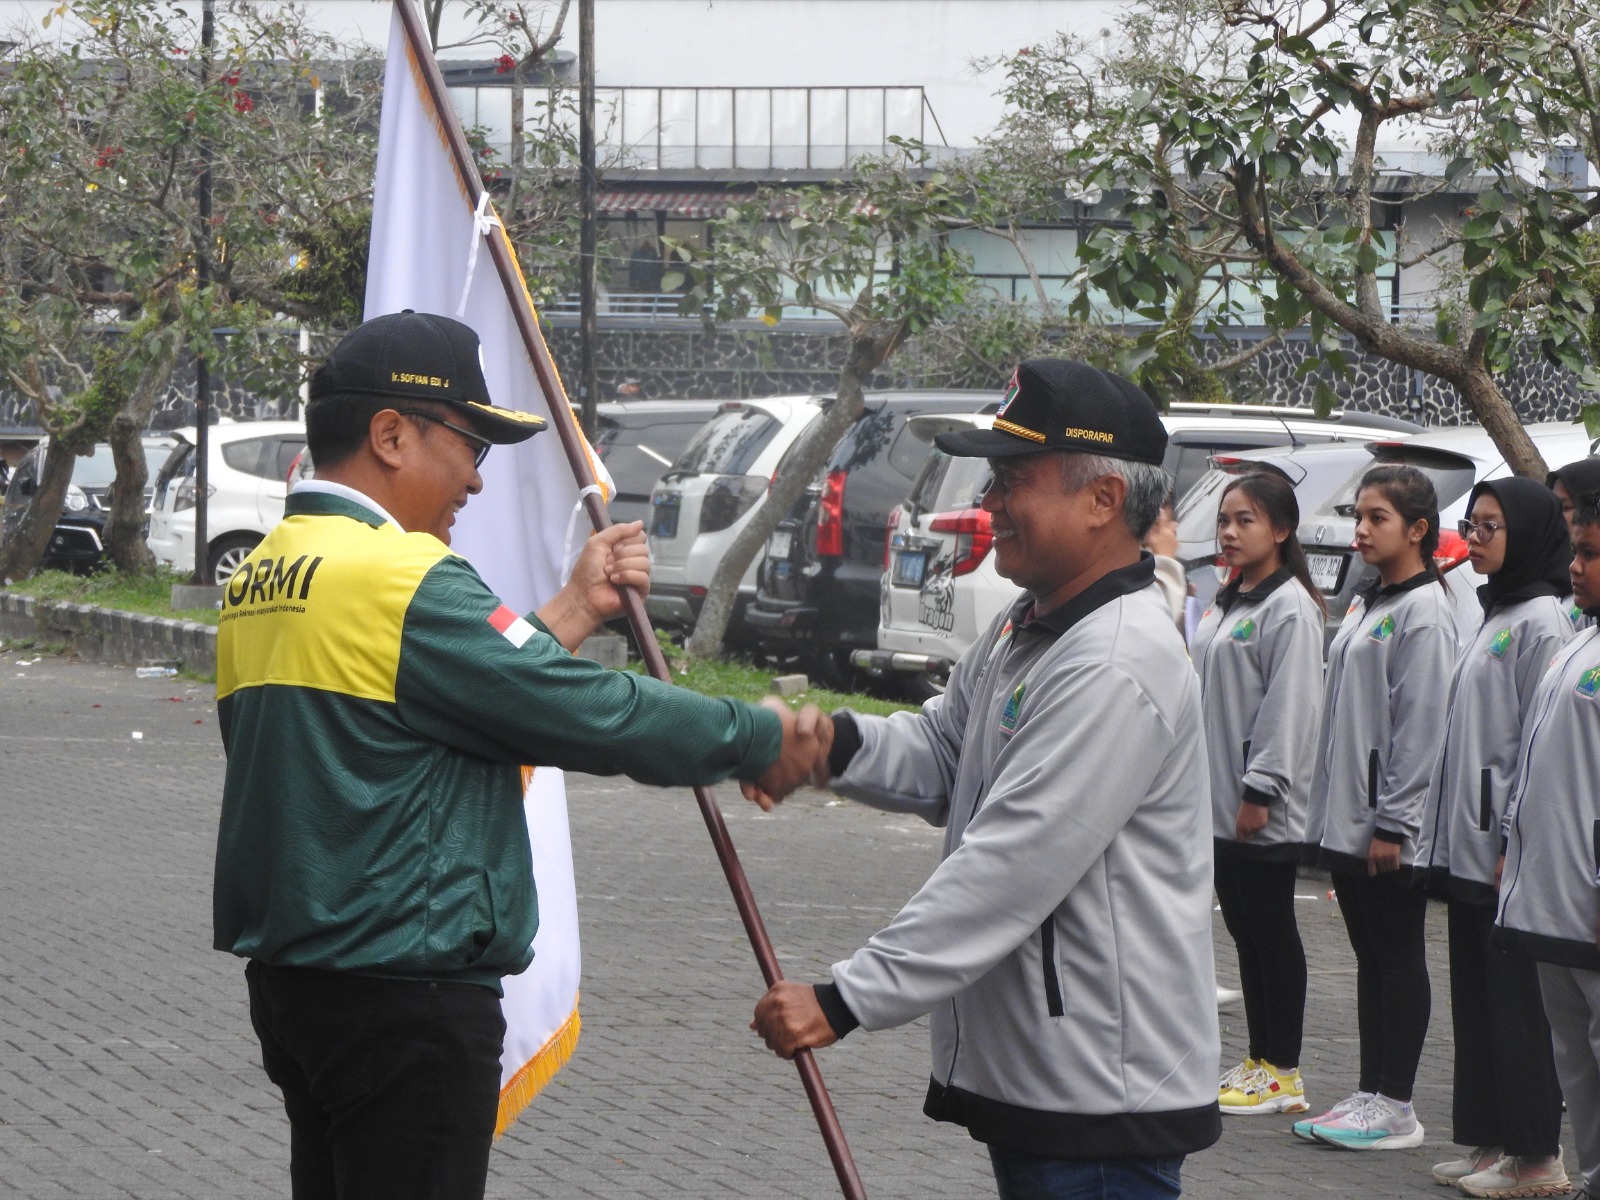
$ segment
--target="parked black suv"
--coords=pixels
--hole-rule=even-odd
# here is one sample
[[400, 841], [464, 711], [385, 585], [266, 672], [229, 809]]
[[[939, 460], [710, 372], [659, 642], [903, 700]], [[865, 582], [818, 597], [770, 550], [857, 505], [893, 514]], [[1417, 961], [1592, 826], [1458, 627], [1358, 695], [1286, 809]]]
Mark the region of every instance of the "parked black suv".
[[757, 595], [745, 612], [746, 626], [763, 651], [801, 654], [810, 673], [830, 686], [845, 686], [859, 681], [850, 656], [855, 649], [875, 646], [888, 515], [906, 497], [929, 452], [928, 445], [904, 432], [906, 419], [919, 414], [992, 410], [1001, 398], [998, 392], [979, 390], [869, 392], [864, 412], [838, 443], [823, 474], [776, 526], [757, 574]]
[[[110, 513], [110, 489], [116, 473], [110, 445], [98, 443], [89, 454], [75, 458], [71, 478], [62, 509], [39, 566], [87, 575], [100, 567], [104, 559], [103, 532]], [[0, 506], [0, 540], [19, 527], [35, 495], [47, 448], [43, 442], [20, 462], [7, 483]], [[171, 436], [146, 435], [142, 440], [147, 466], [147, 477], [152, 481], [175, 441]], [[153, 493], [153, 485], [147, 481], [144, 495], [147, 512]]]

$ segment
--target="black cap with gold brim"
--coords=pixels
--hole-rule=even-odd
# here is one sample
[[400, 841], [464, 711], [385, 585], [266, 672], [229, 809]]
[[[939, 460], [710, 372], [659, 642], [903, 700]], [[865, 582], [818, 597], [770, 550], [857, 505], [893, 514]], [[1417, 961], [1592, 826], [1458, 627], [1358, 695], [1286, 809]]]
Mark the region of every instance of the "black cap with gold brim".
[[949, 455], [994, 458], [1026, 455], [1051, 450], [1083, 452], [1156, 465], [1162, 465], [1168, 438], [1158, 410], [1147, 394], [1130, 381], [1077, 360], [1033, 359], [1019, 364], [991, 429], [970, 429], [938, 434], [935, 445]]
[[471, 328], [448, 317], [406, 310], [369, 319], [345, 337], [313, 374], [310, 385], [310, 404], [346, 395], [368, 395], [429, 401], [453, 407], [467, 416], [484, 438], [499, 445], [522, 442], [545, 427], [545, 417], [491, 405], [482, 369], [479, 339]]
[[497, 407], [486, 403], [445, 401], [471, 416], [475, 428], [487, 439], [498, 444], [511, 444], [523, 441], [546, 428], [547, 422], [544, 417], [529, 413]]

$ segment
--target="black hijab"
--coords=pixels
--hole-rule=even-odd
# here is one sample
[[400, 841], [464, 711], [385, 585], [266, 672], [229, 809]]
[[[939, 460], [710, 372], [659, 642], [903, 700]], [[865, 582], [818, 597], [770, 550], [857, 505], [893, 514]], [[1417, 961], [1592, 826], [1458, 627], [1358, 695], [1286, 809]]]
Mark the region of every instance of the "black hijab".
[[1501, 569], [1488, 576], [1488, 582], [1477, 590], [1486, 616], [1499, 606], [1541, 596], [1565, 597], [1571, 594], [1569, 570], [1573, 552], [1568, 528], [1558, 501], [1551, 490], [1533, 480], [1514, 477], [1478, 483], [1469, 496], [1467, 512], [1484, 491], [1495, 496], [1505, 515], [1506, 554]]
[[1547, 479], [1547, 486], [1553, 489], [1556, 482], [1562, 483], [1571, 499], [1575, 502], [1586, 494], [1600, 492], [1600, 456], [1591, 456], [1560, 468], [1550, 473]]

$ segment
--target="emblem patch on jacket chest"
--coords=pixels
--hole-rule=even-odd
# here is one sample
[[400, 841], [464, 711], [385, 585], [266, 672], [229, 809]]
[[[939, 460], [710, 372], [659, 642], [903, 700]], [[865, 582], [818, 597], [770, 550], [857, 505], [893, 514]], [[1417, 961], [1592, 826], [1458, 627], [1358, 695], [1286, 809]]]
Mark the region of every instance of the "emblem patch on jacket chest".
[[1008, 734], [1013, 733], [1016, 727], [1026, 684], [1019, 684], [1008, 698], [1001, 714], [999, 725], [1001, 732]]
[[1367, 635], [1369, 639], [1378, 642], [1386, 641], [1393, 633], [1395, 629], [1395, 622], [1392, 614], [1387, 614], [1372, 627]]
[[1242, 643], [1246, 642], [1251, 638], [1257, 627], [1253, 618], [1245, 617], [1236, 624], [1230, 634], [1232, 640]]
[[1586, 671], [1579, 679], [1574, 689], [1576, 694], [1588, 699], [1594, 699], [1600, 691], [1600, 663]]
[[1489, 655], [1499, 660], [1504, 658], [1512, 643], [1513, 637], [1511, 629], [1507, 628], [1498, 632], [1488, 645], [1487, 651]]

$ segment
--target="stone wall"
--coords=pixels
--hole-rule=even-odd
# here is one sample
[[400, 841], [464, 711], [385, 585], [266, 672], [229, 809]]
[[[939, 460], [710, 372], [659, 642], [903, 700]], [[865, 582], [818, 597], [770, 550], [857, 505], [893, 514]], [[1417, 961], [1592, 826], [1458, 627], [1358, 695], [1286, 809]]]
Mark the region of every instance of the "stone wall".
[[[767, 329], [758, 325], [708, 333], [694, 321], [611, 320], [602, 328], [596, 352], [600, 398], [728, 398], [833, 391], [847, 341], [831, 323], [818, 322], [815, 329]], [[1269, 348], [1235, 377], [1238, 400], [1310, 407], [1318, 378], [1328, 381], [1347, 408], [1413, 419], [1429, 425], [1458, 425], [1471, 419], [1457, 390], [1447, 383], [1346, 347], [1351, 369], [1343, 377], [1325, 368], [1302, 376], [1298, 368], [1315, 352], [1304, 339], [1291, 339]], [[1506, 388], [1524, 421], [1572, 419], [1577, 415], [1580, 394], [1575, 378], [1531, 349], [1519, 357], [1507, 377]], [[214, 378], [213, 404], [219, 414], [243, 421], [292, 415], [293, 401], [265, 402], [224, 378]], [[187, 362], [175, 376], [173, 387], [158, 405], [151, 427], [160, 430], [193, 423], [193, 366]], [[563, 320], [547, 330], [547, 339], [572, 399], [576, 400], [579, 350], [575, 325]], [[15, 394], [0, 389], [0, 426], [31, 424], [31, 413]], [[884, 372], [873, 380], [875, 387], [915, 386], [919, 381]], [[1214, 358], [1220, 349], [1202, 351]]]

